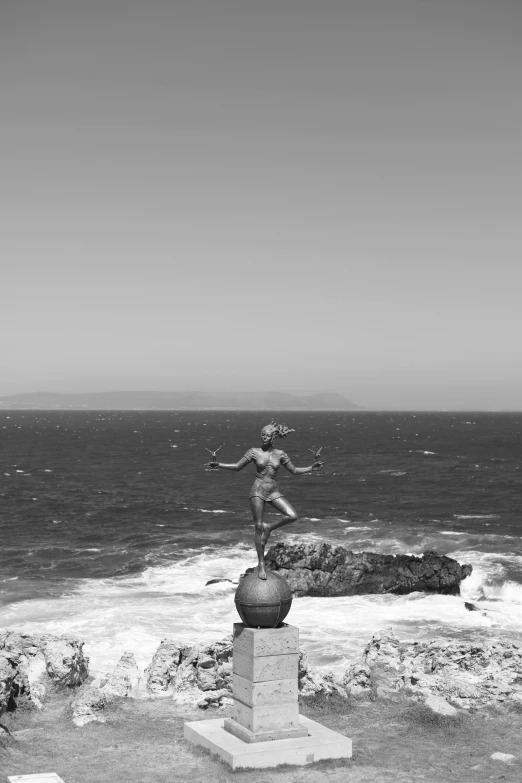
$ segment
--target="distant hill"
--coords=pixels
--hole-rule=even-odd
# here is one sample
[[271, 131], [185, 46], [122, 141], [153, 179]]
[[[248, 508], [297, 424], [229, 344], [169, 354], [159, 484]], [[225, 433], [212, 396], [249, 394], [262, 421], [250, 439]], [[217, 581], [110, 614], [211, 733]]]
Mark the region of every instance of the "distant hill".
[[201, 409], [258, 410], [355, 410], [362, 408], [340, 394], [327, 393], [299, 396], [276, 391], [231, 393], [134, 391], [117, 391], [111, 392], [65, 394], [60, 393], [38, 392], [12, 395], [0, 397], [0, 409], [47, 409], [98, 410], [195, 410]]

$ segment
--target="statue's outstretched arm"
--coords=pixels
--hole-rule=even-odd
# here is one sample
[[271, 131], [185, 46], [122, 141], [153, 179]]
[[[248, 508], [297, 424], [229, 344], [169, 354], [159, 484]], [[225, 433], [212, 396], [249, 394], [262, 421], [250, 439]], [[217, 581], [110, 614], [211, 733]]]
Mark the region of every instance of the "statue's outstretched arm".
[[243, 456], [237, 463], [222, 463], [215, 461], [210, 462], [206, 464], [206, 467], [216, 469], [216, 468], [235, 471], [240, 471], [251, 461]]
[[313, 465], [306, 467], [295, 467], [290, 460], [284, 463], [284, 467], [293, 475], [307, 474], [322, 469], [323, 462], [317, 460]]

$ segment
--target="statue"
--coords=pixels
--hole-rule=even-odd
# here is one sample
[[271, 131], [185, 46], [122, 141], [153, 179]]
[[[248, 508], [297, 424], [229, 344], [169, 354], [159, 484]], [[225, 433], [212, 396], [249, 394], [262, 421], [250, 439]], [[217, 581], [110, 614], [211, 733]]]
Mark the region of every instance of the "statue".
[[[271, 531], [295, 521], [298, 514], [277, 488], [275, 477], [278, 469], [282, 464], [293, 476], [321, 470], [323, 465], [319, 458], [322, 447], [314, 453], [315, 462], [310, 466], [299, 468], [294, 466], [286, 453], [273, 447], [273, 442], [278, 437], [282, 438], [295, 431], [285, 426], [272, 422], [261, 430], [261, 448], [250, 448], [237, 463], [226, 464], [216, 461], [216, 453], [209, 450], [213, 460], [205, 465], [210, 470], [220, 469], [240, 471], [249, 463], [253, 461], [256, 467], [256, 476], [250, 494], [250, 502], [255, 528], [255, 546], [258, 558], [257, 576], [262, 580], [267, 580], [264, 558], [266, 547]], [[263, 516], [266, 503], [269, 503], [284, 516], [273, 522], [265, 522]]]

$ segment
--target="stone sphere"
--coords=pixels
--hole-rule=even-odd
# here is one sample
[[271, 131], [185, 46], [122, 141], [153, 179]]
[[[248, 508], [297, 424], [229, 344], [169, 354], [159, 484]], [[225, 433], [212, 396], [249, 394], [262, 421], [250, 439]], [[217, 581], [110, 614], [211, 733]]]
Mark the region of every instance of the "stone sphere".
[[270, 570], [266, 569], [267, 579], [263, 580], [258, 577], [258, 567], [241, 577], [235, 595], [235, 604], [242, 621], [247, 627], [258, 628], [275, 628], [281, 623], [289, 613], [292, 601], [292, 593], [289, 586], [284, 577]]

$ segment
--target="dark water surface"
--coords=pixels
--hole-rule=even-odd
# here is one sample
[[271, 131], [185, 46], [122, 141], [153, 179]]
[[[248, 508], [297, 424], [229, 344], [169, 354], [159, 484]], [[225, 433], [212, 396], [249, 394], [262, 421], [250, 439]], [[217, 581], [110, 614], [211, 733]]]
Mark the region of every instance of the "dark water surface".
[[[204, 561], [208, 578], [239, 568], [238, 553], [254, 561], [252, 527], [248, 499], [254, 471], [251, 464], [241, 473], [204, 471], [209, 450], [225, 444], [219, 453], [219, 461], [236, 462], [249, 447], [259, 445], [259, 429], [271, 419], [271, 414], [256, 412], [152, 412], [0, 411], [0, 606], [14, 606], [0, 622], [35, 621], [46, 613], [58, 623], [60, 601], [87, 589], [103, 595], [133, 577], [149, 586], [160, 573], [175, 580], [182, 571], [187, 582]], [[278, 476], [279, 487], [301, 516], [298, 522], [275, 533], [272, 540], [324, 539], [360, 551], [420, 553], [431, 548], [475, 565], [475, 597], [509, 601], [511, 606], [522, 606], [521, 413], [313, 413], [291, 412], [273, 416], [297, 431], [278, 443], [299, 467], [314, 461], [310, 450], [322, 446], [325, 463], [323, 474], [293, 477], [282, 468]], [[19, 602], [40, 602], [30, 615], [24, 615]]]

